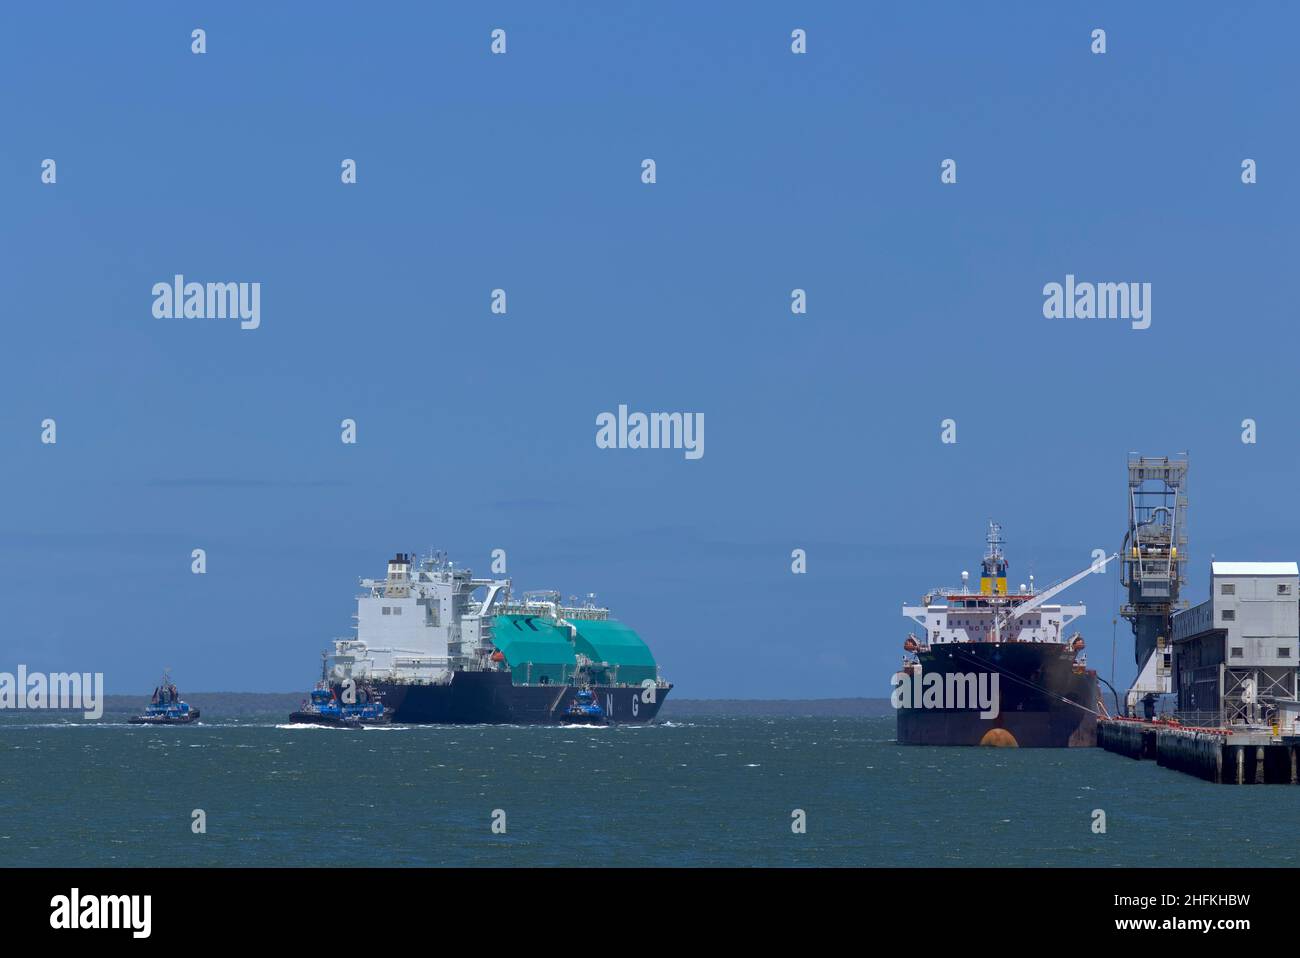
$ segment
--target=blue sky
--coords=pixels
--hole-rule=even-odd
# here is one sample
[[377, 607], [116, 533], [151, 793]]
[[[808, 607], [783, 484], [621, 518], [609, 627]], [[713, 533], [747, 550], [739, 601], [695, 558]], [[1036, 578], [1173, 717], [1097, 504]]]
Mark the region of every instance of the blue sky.
[[[1190, 453], [1191, 599], [1204, 595], [1209, 558], [1300, 558], [1295, 399], [1297, 204], [1293, 4], [1250, 4], [684, 4], [649, 4], [9, 4], [0, 13], [0, 283], [6, 308], [0, 366], [0, 598], [6, 617], [0, 668], [103, 670], [110, 691], [145, 691], [167, 664], [183, 688], [281, 690], [308, 685], [328, 639], [348, 633], [357, 576], [379, 574], [392, 551], [438, 547], [482, 573], [493, 548], [506, 548], [516, 587], [595, 593], [647, 639], [682, 697], [884, 696], [909, 627], [900, 606], [978, 563], [988, 518], [1003, 522], [1014, 580], [1057, 581], [1124, 534], [1126, 452]], [[706, 414], [706, 456], [595, 448], [595, 417], [620, 405]], [[262, 283], [262, 326], [153, 318], [151, 287], [179, 272], [194, 280]], [[1065, 278], [1152, 283], [1152, 326], [1042, 317], [1042, 286]], [[1093, 665], [1108, 677], [1117, 576], [1078, 586]], [[1120, 621], [1118, 681], [1131, 675], [1131, 639]], [[489, 32], [507, 29], [508, 54], [489, 54]], [[808, 550], [808, 574], [790, 574], [791, 549]], [[190, 574], [191, 549], [207, 549], [208, 574]], [[957, 160], [958, 184], [939, 184], [940, 161]], [[508, 315], [489, 312], [490, 290], [507, 290]], [[808, 290], [808, 315], [790, 314], [793, 288]], [[58, 420], [58, 445], [39, 443], [44, 418]], [[358, 444], [339, 442], [341, 419], [358, 421]], [[808, 30], [808, 54], [789, 52], [793, 28]], [[358, 184], [340, 184], [342, 159], [358, 161]], [[939, 443], [942, 419], [958, 421], [957, 444]], [[1259, 183], [1241, 184], [1240, 162], [1257, 160]], [[1258, 420], [1258, 443], [1239, 441], [1244, 417]], [[207, 54], [189, 52], [193, 28], [207, 30]], [[58, 161], [57, 184], [39, 182], [45, 157]], [[1093, 28], [1107, 30], [1107, 53], [1089, 52]], [[658, 183], [640, 183], [645, 157], [657, 160]]]

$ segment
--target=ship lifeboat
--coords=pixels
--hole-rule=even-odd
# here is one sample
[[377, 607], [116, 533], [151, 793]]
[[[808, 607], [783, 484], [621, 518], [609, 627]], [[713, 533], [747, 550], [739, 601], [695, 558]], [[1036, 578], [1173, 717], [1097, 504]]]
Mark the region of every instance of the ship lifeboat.
[[492, 661], [500, 663], [505, 661], [505, 656], [500, 650], [496, 650], [498, 651], [493, 652], [491, 656]]
[[1076, 634], [1071, 643], [1071, 648], [1074, 653], [1077, 654], [1085, 648], [1085, 642], [1082, 636]]
[[913, 653], [917, 652], [920, 647], [914, 635], [909, 635], [902, 646], [906, 652]]

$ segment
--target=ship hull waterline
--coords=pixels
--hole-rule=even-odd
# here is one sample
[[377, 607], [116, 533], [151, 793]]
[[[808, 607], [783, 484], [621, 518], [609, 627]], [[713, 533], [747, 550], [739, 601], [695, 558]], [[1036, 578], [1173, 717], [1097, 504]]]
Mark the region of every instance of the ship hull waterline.
[[[561, 714], [572, 702], [581, 687], [570, 685], [514, 685], [509, 672], [489, 672], [459, 671], [445, 684], [397, 683], [371, 680], [368, 684], [376, 696], [392, 713], [392, 722], [410, 724], [571, 724]], [[672, 686], [654, 688], [652, 701], [645, 701], [647, 689], [635, 686], [594, 686], [589, 687], [605, 711], [607, 724], [644, 724], [653, 721]]]

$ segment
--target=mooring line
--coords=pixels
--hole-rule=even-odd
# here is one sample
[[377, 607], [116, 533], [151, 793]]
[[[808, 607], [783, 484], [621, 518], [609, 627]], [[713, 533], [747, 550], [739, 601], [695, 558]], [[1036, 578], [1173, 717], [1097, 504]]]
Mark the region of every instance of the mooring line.
[[958, 654], [977, 664], [994, 670], [1015, 681], [1053, 697], [1062, 702], [1072, 705], [1090, 713], [1096, 717], [1100, 717], [1100, 713], [1068, 698], [1020, 677], [1008, 672], [994, 663], [984, 661], [968, 653], [959, 651]]

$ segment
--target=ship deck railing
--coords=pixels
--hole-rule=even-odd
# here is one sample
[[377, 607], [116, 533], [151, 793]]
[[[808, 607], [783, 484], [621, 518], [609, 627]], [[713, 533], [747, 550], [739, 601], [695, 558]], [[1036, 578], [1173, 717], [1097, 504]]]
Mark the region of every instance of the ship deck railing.
[[[560, 618], [584, 620], [604, 620], [609, 618], [610, 610], [604, 608], [588, 607], [569, 607], [559, 606], [557, 610]], [[496, 606], [495, 614], [536, 615], [550, 615], [550, 606], [522, 603], [507, 603]]]

